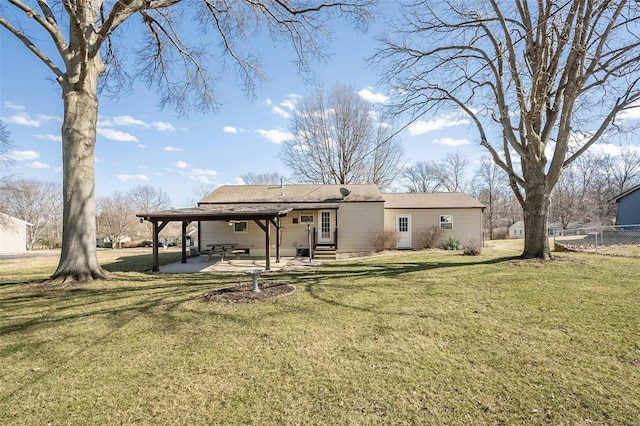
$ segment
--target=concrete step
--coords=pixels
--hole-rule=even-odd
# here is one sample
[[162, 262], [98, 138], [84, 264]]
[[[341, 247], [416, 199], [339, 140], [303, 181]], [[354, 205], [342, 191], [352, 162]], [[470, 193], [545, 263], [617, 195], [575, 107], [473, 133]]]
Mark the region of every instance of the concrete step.
[[334, 260], [337, 258], [336, 251], [334, 248], [326, 247], [317, 247], [315, 251], [314, 252], [314, 258], [318, 259], [329, 260]]

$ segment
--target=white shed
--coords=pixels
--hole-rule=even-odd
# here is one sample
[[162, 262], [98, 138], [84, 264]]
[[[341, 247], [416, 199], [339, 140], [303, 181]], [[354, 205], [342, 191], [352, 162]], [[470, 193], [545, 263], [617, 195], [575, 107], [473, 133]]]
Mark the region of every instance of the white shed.
[[523, 239], [524, 237], [524, 223], [523, 221], [520, 221], [516, 222], [508, 228], [509, 236], [509, 238], [514, 239]]
[[27, 252], [27, 226], [32, 226], [32, 224], [22, 220], [15, 218], [3, 213], [0, 213], [0, 255], [23, 254]]

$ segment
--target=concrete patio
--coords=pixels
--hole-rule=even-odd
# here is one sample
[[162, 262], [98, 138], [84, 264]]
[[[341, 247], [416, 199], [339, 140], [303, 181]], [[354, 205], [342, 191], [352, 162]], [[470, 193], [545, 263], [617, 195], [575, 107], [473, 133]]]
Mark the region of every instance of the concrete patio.
[[[187, 263], [178, 262], [160, 266], [159, 273], [194, 273], [198, 272], [209, 273], [219, 273], [242, 272], [248, 270], [259, 268], [265, 269], [265, 257], [253, 258], [245, 257], [237, 259], [233, 258], [225, 258], [224, 262], [216, 258], [209, 259], [205, 254], [197, 257], [191, 257], [187, 259]], [[280, 262], [276, 263], [273, 257], [270, 262], [271, 272], [278, 271], [294, 259], [291, 257], [281, 257]]]

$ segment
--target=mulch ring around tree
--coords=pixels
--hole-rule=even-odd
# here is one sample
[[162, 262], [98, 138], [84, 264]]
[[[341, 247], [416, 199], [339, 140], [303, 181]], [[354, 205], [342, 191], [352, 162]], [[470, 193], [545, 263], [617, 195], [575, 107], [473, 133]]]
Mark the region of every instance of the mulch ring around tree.
[[295, 289], [292, 285], [282, 282], [259, 282], [260, 292], [252, 292], [252, 284], [245, 284], [209, 291], [202, 296], [202, 302], [208, 302], [237, 303], [251, 303], [276, 298], [292, 293]]

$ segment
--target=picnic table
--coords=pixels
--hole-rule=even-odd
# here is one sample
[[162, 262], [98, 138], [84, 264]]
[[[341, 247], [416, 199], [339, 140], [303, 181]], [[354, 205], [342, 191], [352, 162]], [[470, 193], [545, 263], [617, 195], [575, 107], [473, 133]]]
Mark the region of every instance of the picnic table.
[[221, 256], [220, 261], [224, 261], [225, 253], [229, 252], [233, 253], [237, 255], [239, 251], [234, 249], [238, 246], [238, 243], [214, 243], [210, 244], [206, 244], [209, 249], [208, 257], [207, 261], [210, 261], [212, 256], [215, 252], [219, 252]]

